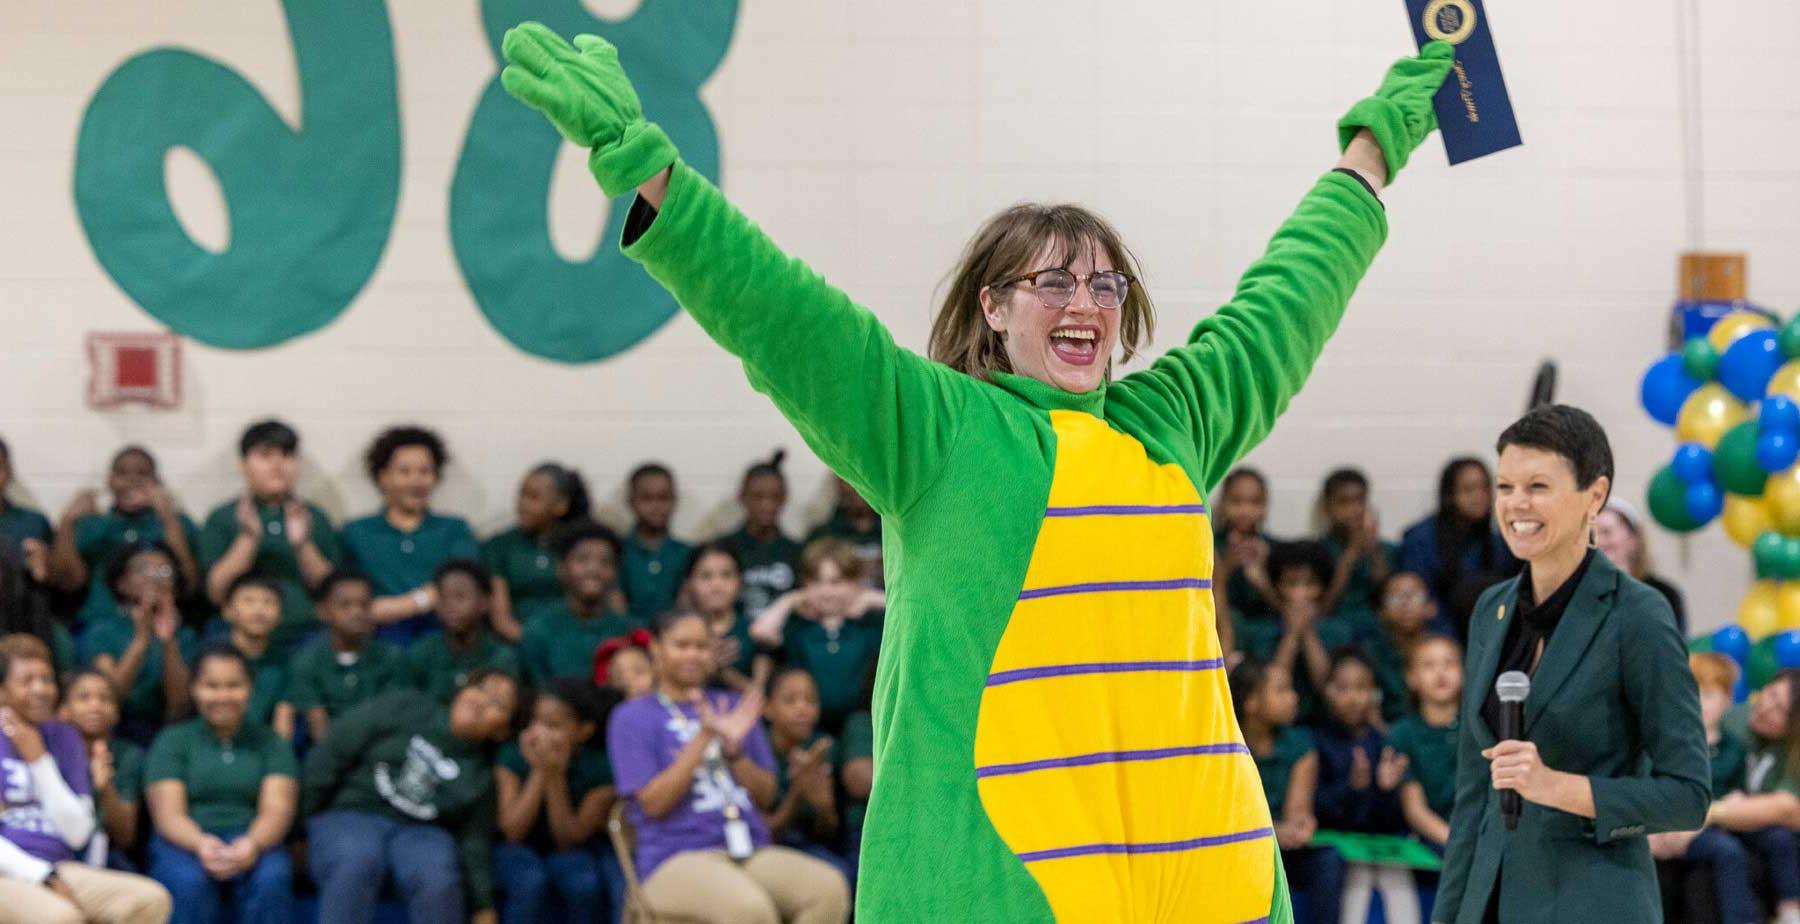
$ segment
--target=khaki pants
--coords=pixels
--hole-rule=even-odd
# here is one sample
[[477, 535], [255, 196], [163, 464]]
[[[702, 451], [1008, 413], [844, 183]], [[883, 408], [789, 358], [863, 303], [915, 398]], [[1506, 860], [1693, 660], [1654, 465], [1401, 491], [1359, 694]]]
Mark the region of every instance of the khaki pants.
[[643, 897], [659, 923], [672, 918], [714, 924], [843, 924], [848, 919], [850, 903], [848, 886], [841, 874], [828, 863], [787, 847], [763, 847], [742, 865], [734, 862], [721, 850], [680, 852], [663, 863], [643, 885]]
[[56, 864], [57, 875], [76, 897], [79, 907], [71, 904], [53, 890], [40, 884], [0, 878], [0, 924], [166, 924], [171, 914], [171, 897], [163, 886], [148, 877], [98, 868], [74, 862]]

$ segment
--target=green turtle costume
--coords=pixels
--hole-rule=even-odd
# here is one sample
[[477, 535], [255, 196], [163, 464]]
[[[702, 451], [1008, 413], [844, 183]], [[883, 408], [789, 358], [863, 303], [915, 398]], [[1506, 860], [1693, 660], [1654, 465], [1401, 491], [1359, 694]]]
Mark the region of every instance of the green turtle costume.
[[[1239, 283], [1235, 298], [1149, 367], [1080, 395], [1005, 372], [980, 380], [898, 347], [875, 316], [780, 249], [701, 175], [683, 164], [665, 133], [646, 120], [611, 45], [592, 35], [567, 43], [542, 25], [524, 24], [505, 36], [503, 86], [591, 152], [590, 167], [608, 196], [621, 196], [673, 168], [659, 209], [637, 199], [622, 244], [716, 341], [743, 361], [751, 385], [771, 398], [819, 456], [882, 514], [889, 606], [874, 699], [876, 779], [863, 834], [857, 913], [864, 922], [1290, 922], [1292, 913], [1258, 773], [1234, 719], [1210, 594], [1212, 535], [1204, 498], [1231, 465], [1261, 441], [1302, 384], [1387, 233], [1383, 208], [1364, 181], [1340, 170], [1322, 176]], [[1435, 124], [1430, 100], [1451, 66], [1451, 48], [1439, 42], [1394, 66], [1376, 95], [1357, 104], [1340, 124], [1341, 144], [1366, 127], [1380, 144], [1392, 175]]]

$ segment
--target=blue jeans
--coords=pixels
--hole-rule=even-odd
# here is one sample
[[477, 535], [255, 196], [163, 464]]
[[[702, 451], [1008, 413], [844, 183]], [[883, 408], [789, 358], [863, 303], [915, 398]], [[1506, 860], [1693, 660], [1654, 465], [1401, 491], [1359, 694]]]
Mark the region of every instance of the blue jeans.
[[[149, 846], [149, 874], [169, 890], [174, 903], [170, 924], [213, 924], [232, 920], [240, 924], [292, 924], [294, 913], [291, 864], [286, 848], [279, 847], [263, 852], [251, 870], [224, 881], [215, 879], [205, 871], [196, 855], [158, 835], [152, 837]], [[228, 842], [241, 835], [240, 831], [208, 832]], [[230, 914], [225, 913], [228, 898]]]
[[1736, 835], [1755, 852], [1763, 857], [1769, 870], [1770, 880], [1779, 901], [1800, 900], [1800, 835], [1788, 828], [1778, 826]]
[[438, 825], [403, 823], [375, 814], [349, 810], [335, 810], [314, 815], [308, 822], [309, 852], [313, 877], [319, 888], [319, 921], [335, 924], [366, 924], [373, 920], [382, 885], [390, 874], [406, 908], [410, 924], [466, 924], [458, 849], [452, 835]]
[[553, 890], [561, 899], [566, 914], [573, 915], [580, 912], [586, 915], [600, 907], [603, 894], [603, 880], [599, 855], [591, 846], [544, 853], [517, 841], [495, 844], [493, 855], [496, 874], [501, 893], [500, 916], [502, 924], [550, 924], [550, 895]]
[[1302, 908], [1296, 908], [1296, 918], [1315, 924], [1333, 924], [1340, 920], [1342, 896], [1347, 865], [1338, 851], [1330, 848], [1319, 847], [1280, 851], [1291, 889], [1304, 890], [1307, 900]]
[[1721, 924], [1761, 924], [1762, 920], [1749, 880], [1747, 850], [1745, 844], [1728, 832], [1709, 827], [1705, 829], [1692, 841], [1683, 858], [1687, 860], [1705, 864], [1712, 868], [1719, 905]]

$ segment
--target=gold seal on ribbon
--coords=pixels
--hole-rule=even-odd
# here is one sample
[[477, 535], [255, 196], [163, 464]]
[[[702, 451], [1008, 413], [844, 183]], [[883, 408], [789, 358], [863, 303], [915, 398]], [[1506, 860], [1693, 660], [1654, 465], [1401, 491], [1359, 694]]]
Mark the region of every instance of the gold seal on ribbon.
[[1459, 44], [1468, 39], [1475, 30], [1477, 18], [1473, 3], [1468, 0], [1432, 0], [1427, 4], [1422, 17], [1422, 24], [1425, 32], [1431, 39], [1446, 41], [1454, 45]]

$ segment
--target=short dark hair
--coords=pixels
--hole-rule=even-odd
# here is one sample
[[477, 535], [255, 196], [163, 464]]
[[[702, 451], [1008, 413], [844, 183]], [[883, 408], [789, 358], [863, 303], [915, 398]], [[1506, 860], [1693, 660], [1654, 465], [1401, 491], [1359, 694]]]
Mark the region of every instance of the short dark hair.
[[272, 578], [252, 572], [248, 572], [239, 576], [231, 582], [222, 598], [222, 603], [228, 603], [242, 590], [248, 588], [259, 588], [267, 591], [275, 596], [279, 603], [283, 598], [282, 588], [279, 583]]
[[247, 677], [254, 683], [254, 674], [248, 657], [240, 650], [227, 641], [208, 645], [201, 650], [193, 663], [190, 683], [196, 682], [206, 662], [213, 660], [223, 660], [235, 662], [243, 669]]
[[288, 455], [297, 453], [299, 446], [299, 437], [296, 431], [284, 422], [274, 419], [268, 419], [251, 424], [242, 434], [239, 445], [240, 458], [247, 456], [254, 450], [260, 448], [274, 449]]
[[1334, 678], [1339, 670], [1346, 665], [1351, 664], [1362, 665], [1373, 677], [1375, 673], [1374, 662], [1365, 652], [1355, 646], [1344, 646], [1330, 652], [1326, 675], [1327, 680]]
[[539, 698], [549, 698], [565, 703], [575, 714], [578, 721], [595, 723], [596, 727], [602, 721], [604, 708], [600, 700], [598, 688], [590, 681], [568, 677], [559, 677], [548, 680], [537, 690], [534, 702]]
[[366, 585], [373, 591], [374, 585], [372, 579], [357, 571], [340, 568], [332, 571], [325, 576], [313, 590], [312, 597], [315, 602], [323, 602], [340, 585], [348, 583], [360, 583]]
[[1253, 480], [1266, 495], [1268, 491], [1268, 483], [1266, 478], [1260, 470], [1246, 466], [1241, 466], [1231, 470], [1220, 483], [1220, 491], [1227, 491], [1234, 482], [1247, 478]]
[[1240, 724], [1245, 720], [1244, 708], [1249, 699], [1261, 690], [1267, 679], [1268, 666], [1263, 662], [1251, 656], [1246, 655], [1234, 666], [1229, 669], [1227, 677], [1234, 710]]
[[1344, 487], [1355, 486], [1367, 491], [1369, 484], [1367, 477], [1361, 470], [1351, 467], [1343, 467], [1331, 471], [1324, 480], [1321, 491], [1321, 499], [1328, 499], [1332, 493]]
[[447, 575], [459, 573], [468, 576], [486, 593], [491, 586], [493, 579], [491, 571], [482, 563], [471, 559], [454, 558], [442, 562], [433, 572], [433, 584], [440, 583]]
[[672, 471], [666, 466], [657, 462], [647, 462], [641, 464], [630, 473], [627, 480], [628, 490], [635, 490], [642, 479], [658, 475], [669, 479], [673, 485], [674, 479]]
[[448, 452], [442, 440], [435, 432], [418, 426], [403, 425], [390, 428], [380, 433], [366, 451], [364, 460], [367, 473], [372, 480], [378, 480], [381, 471], [385, 469], [399, 449], [410, 446], [424, 447], [432, 457], [434, 466], [440, 470], [449, 462]]
[[139, 456], [144, 459], [154, 474], [159, 474], [159, 469], [157, 461], [153, 454], [144, 446], [137, 444], [130, 444], [118, 450], [113, 456], [109, 464], [109, 471], [128, 456]]
[[1269, 551], [1268, 572], [1271, 581], [1278, 583], [1286, 572], [1298, 570], [1309, 571], [1322, 586], [1329, 586], [1334, 566], [1329, 552], [1322, 543], [1314, 540], [1299, 540], [1278, 543]]
[[1585, 489], [1604, 476], [1611, 482], [1615, 472], [1612, 452], [1605, 431], [1596, 419], [1584, 410], [1569, 405], [1547, 405], [1533, 409], [1503, 431], [1496, 444], [1496, 454], [1511, 446], [1539, 449], [1562, 456], [1571, 466], [1578, 489]]
[[672, 609], [657, 615], [653, 620], [652, 629], [655, 637], [659, 640], [666, 636], [675, 626], [688, 619], [696, 619], [705, 624], [705, 617], [693, 610], [687, 609]]
[[743, 569], [740, 557], [731, 545], [719, 540], [713, 540], [694, 547], [690, 552], [679, 584], [684, 587], [692, 578], [703, 558], [715, 555], [721, 555], [727, 557], [737, 569], [741, 577]]
[[622, 542], [619, 536], [607, 526], [593, 521], [582, 521], [568, 526], [557, 534], [555, 545], [557, 560], [560, 562], [567, 559], [577, 546], [587, 541], [599, 541], [608, 545], [613, 554], [615, 563], [622, 564]]

